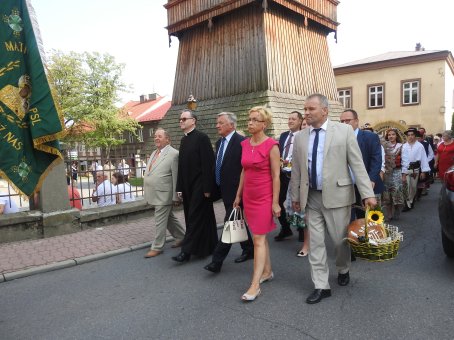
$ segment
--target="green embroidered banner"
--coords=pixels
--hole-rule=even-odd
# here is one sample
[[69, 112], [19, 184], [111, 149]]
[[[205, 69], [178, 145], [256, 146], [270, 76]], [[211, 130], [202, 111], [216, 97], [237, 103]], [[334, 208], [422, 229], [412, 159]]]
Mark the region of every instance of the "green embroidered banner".
[[42, 183], [48, 171], [56, 164], [62, 160], [57, 139], [63, 136], [64, 122], [55, 105], [42, 58], [44, 55], [34, 12], [28, 0], [1, 0], [0, 13], [0, 176], [8, 181], [25, 195], [29, 196], [40, 189]]

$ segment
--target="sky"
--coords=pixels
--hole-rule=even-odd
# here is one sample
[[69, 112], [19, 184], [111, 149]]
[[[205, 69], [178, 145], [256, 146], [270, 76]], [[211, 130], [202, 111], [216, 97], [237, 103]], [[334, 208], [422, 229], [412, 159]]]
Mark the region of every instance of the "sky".
[[[173, 87], [178, 49], [178, 39], [173, 36], [170, 48], [166, 29], [167, 17], [164, 5], [167, 0], [30, 0], [36, 12], [45, 50], [52, 50], [107, 53], [115, 57], [116, 62], [125, 64], [123, 80], [134, 88], [130, 92], [121, 96], [124, 101], [137, 100], [141, 94], [157, 93], [161, 95], [171, 95]], [[333, 66], [360, 59], [392, 51], [413, 51], [418, 41], [427, 50], [447, 50], [454, 51], [454, 43], [452, 17], [454, 6], [454, 0], [379, 0], [342, 0], [338, 6], [337, 19], [339, 23], [336, 44], [333, 33], [327, 37], [330, 49], [330, 55]]]

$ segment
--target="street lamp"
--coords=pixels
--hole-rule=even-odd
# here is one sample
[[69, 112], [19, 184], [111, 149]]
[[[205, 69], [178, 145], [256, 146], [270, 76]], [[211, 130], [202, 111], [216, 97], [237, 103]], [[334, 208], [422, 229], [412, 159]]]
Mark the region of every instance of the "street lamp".
[[197, 101], [192, 94], [190, 94], [187, 100], [187, 108], [192, 111], [196, 109], [197, 107]]

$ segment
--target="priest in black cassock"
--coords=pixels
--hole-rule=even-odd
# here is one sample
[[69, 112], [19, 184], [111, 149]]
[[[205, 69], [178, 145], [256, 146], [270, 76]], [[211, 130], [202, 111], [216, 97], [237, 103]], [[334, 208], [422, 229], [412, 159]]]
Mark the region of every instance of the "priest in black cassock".
[[181, 254], [171, 258], [178, 262], [184, 262], [189, 260], [191, 255], [203, 257], [211, 255], [217, 243], [217, 232], [216, 223], [212, 200], [211, 196], [213, 188], [214, 178], [214, 153], [208, 136], [204, 133], [196, 129], [197, 118], [195, 114], [188, 110], [186, 110], [181, 113], [179, 121], [180, 127], [185, 134], [181, 140], [179, 152], [178, 175], [177, 184], [176, 188], [179, 195], [183, 200], [184, 214], [186, 226], [186, 233], [182, 243]]

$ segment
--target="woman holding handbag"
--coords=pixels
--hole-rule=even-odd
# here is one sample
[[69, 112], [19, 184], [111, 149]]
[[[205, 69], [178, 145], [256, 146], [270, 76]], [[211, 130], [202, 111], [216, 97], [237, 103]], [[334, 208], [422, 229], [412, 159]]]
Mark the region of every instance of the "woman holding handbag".
[[248, 131], [252, 136], [242, 142], [242, 164], [243, 168], [237, 193], [233, 208], [239, 207], [242, 199], [245, 217], [253, 236], [254, 250], [254, 267], [251, 285], [246, 293], [242, 295], [242, 301], [254, 301], [261, 292], [260, 284], [267, 281], [271, 281], [274, 277], [271, 266], [268, 241], [266, 235], [277, 227], [272, 216], [279, 217], [281, 212], [279, 204], [280, 172], [280, 155], [277, 141], [269, 137], [265, 133], [266, 128], [271, 125], [272, 115], [270, 111], [263, 107], [255, 107], [249, 110]]

